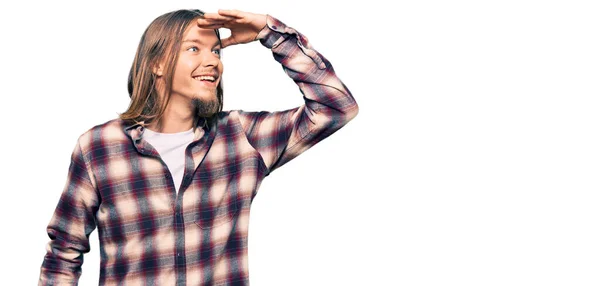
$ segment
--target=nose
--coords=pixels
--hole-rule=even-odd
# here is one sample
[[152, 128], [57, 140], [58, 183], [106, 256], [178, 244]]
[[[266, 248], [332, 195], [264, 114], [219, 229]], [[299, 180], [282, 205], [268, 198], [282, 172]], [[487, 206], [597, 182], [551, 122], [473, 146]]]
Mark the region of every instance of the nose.
[[203, 66], [216, 66], [219, 64], [220, 60], [220, 59], [217, 55], [212, 52], [208, 53], [203, 53], [202, 62]]

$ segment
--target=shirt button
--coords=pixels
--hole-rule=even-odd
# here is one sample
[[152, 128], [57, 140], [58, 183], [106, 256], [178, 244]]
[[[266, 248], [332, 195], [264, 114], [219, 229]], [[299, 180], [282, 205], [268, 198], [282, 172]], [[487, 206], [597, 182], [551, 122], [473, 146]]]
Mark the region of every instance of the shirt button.
[[180, 253], [177, 253], [177, 256], [180, 257]]

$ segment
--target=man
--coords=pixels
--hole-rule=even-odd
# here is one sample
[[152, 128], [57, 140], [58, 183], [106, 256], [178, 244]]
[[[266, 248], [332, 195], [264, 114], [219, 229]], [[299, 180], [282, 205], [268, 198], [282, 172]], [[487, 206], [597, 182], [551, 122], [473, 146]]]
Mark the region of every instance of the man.
[[[249, 285], [247, 242], [250, 205], [263, 179], [275, 170], [341, 128], [357, 115], [358, 107], [350, 92], [336, 76], [330, 63], [310, 45], [305, 36], [271, 16], [231, 10], [220, 10], [216, 13], [204, 13], [199, 10], [179, 10], [160, 16], [151, 23], [142, 36], [129, 76], [130, 106], [120, 117], [92, 128], [79, 137], [71, 158], [67, 183], [47, 230], [50, 238], [39, 278], [39, 285], [75, 285], [79, 279], [84, 253], [90, 252], [88, 236], [97, 226], [99, 234], [101, 261], [100, 285]], [[219, 50], [232, 45], [248, 43], [256, 40], [271, 50], [274, 57], [300, 88], [306, 104], [289, 110], [273, 112], [222, 111], [223, 93], [220, 80], [223, 70]], [[231, 36], [221, 41], [218, 28], [230, 28]]]

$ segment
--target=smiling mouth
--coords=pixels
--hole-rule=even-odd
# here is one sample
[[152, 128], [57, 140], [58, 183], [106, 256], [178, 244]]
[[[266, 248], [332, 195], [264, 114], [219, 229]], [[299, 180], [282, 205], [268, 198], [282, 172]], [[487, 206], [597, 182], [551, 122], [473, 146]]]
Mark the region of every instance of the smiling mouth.
[[214, 82], [216, 81], [216, 77], [210, 76], [196, 76], [192, 78], [196, 79], [194, 80], [201, 81], [205, 81]]
[[216, 87], [216, 79], [218, 78], [211, 76], [197, 76], [192, 78], [194, 79], [194, 80], [199, 82], [201, 84], [208, 87]]

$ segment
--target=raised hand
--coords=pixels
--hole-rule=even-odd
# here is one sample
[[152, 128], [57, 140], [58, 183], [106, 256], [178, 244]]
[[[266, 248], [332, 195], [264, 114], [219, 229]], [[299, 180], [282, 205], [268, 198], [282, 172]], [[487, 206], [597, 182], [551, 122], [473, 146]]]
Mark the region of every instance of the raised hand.
[[215, 29], [223, 27], [228, 29], [231, 31], [231, 35], [227, 38], [221, 40], [222, 48], [233, 45], [248, 43], [254, 41], [259, 33], [266, 24], [267, 15], [263, 14], [258, 14], [234, 10], [225, 10], [219, 9], [217, 13], [205, 13], [203, 18], [197, 20], [198, 27], [208, 29]]

